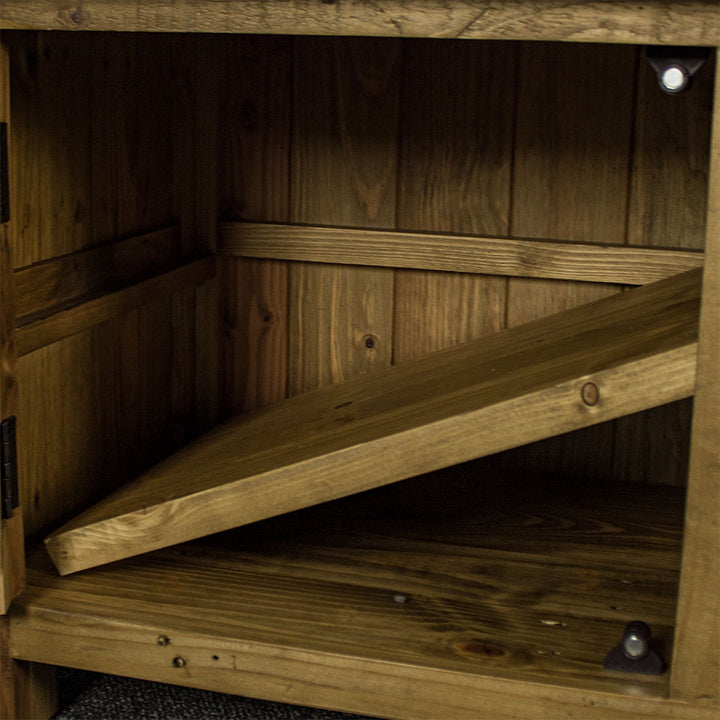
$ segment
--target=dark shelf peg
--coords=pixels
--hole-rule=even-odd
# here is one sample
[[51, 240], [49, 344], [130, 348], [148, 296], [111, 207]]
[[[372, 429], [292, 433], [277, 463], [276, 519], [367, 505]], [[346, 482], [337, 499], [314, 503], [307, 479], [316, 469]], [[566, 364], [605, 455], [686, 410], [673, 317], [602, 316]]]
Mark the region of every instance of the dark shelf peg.
[[666, 667], [664, 662], [651, 646], [651, 630], [647, 624], [636, 619], [626, 625], [622, 638], [619, 644], [609, 652], [605, 658], [603, 665], [605, 669], [623, 672], [637, 673], [649, 675], [661, 675]]

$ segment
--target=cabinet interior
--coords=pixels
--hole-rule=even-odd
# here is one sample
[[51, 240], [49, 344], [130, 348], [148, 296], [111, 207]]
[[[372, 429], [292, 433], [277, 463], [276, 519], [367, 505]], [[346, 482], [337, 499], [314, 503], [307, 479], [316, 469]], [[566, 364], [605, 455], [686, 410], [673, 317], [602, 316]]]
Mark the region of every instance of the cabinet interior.
[[[664, 95], [640, 47], [616, 45], [396, 39], [20, 32], [6, 32], [11, 62], [11, 180], [19, 364], [18, 448], [26, 535], [32, 544], [222, 422], [300, 395], [402, 364], [692, 269], [702, 264], [714, 65], [711, 59], [684, 94]], [[449, 673], [665, 697], [669, 679], [607, 673], [601, 663], [629, 619], [649, 621], [667, 661], [672, 654], [692, 402], [682, 398], [633, 413], [341, 500], [60, 579], [40, 546], [28, 554], [28, 591], [19, 599], [14, 638], [28, 660], [104, 670], [227, 690], [241, 647], [256, 664], [284, 661], [299, 684], [285, 699], [322, 705], [324, 688], [308, 697], [301, 669], [345, 658], [347, 672], [376, 662], [392, 673], [427, 664]], [[249, 670], [241, 691], [281, 697], [273, 681]], [[366, 712], [361, 689], [346, 691], [345, 709]], [[126, 654], [106, 653], [96, 646], [99, 637], [115, 638]], [[171, 662], [181, 655], [194, 668], [191, 678]], [[568, 263], [541, 261], [548, 246]], [[197, 626], [197, 612], [211, 607], [206, 626]], [[186, 466], [187, 488], [201, 468]], [[164, 634], [172, 644], [152, 646]]]

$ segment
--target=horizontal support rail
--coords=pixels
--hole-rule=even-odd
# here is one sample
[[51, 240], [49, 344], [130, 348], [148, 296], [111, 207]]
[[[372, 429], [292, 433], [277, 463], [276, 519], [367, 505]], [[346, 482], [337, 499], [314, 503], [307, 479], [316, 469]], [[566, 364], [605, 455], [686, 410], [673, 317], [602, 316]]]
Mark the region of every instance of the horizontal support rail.
[[219, 225], [219, 252], [246, 257], [475, 273], [496, 275], [642, 285], [702, 266], [703, 254], [699, 251], [552, 241], [442, 234], [258, 223], [229, 222]]
[[174, 268], [187, 261], [181, 254], [181, 238], [179, 226], [175, 225], [147, 233], [130, 237], [110, 243], [60, 256], [14, 270], [16, 313], [18, 325], [24, 325], [97, 296], [125, 287]]
[[22, 356], [53, 343], [81, 332], [155, 300], [203, 283], [215, 276], [217, 259], [213, 256], [189, 262], [175, 269], [114, 292], [86, 301], [67, 309], [62, 310], [18, 328], [16, 332], [17, 354]]

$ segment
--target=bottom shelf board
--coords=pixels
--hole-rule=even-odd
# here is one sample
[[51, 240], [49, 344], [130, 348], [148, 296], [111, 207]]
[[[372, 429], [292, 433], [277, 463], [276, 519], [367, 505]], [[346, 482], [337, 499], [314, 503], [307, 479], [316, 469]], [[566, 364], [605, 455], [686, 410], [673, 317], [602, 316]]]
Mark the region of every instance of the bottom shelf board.
[[75, 575], [60, 578], [42, 549], [29, 554], [27, 589], [11, 613], [12, 652], [17, 658], [205, 688], [281, 701], [390, 717], [469, 717], [479, 717], [477, 703], [490, 709], [492, 717], [535, 717], [541, 706], [598, 707], [597, 717], [607, 717], [616, 701], [628, 717], [661, 717], [666, 707], [680, 707], [690, 717], [704, 717], [702, 710], [661, 701], [668, 694], [668, 675], [650, 677], [605, 671], [601, 664], [606, 653], [618, 642], [627, 621], [640, 618], [651, 625], [658, 650], [669, 661], [671, 657], [683, 521], [683, 492], [674, 488], [623, 487], [615, 488], [509, 480], [490, 484], [474, 464], [469, 464]]

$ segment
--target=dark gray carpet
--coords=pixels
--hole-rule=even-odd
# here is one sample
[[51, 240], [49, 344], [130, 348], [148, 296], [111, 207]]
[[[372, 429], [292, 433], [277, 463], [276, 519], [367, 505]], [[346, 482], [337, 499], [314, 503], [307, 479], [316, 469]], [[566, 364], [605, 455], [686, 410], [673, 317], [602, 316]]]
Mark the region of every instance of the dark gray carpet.
[[59, 673], [59, 711], [52, 720], [372, 720], [360, 716], [268, 702], [199, 690], [73, 670], [61, 669]]

